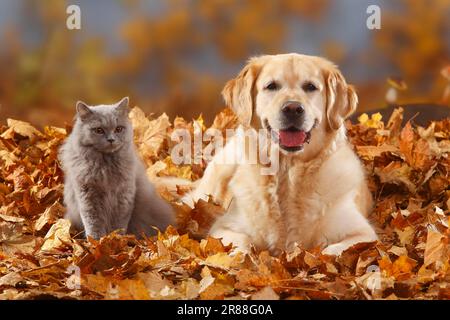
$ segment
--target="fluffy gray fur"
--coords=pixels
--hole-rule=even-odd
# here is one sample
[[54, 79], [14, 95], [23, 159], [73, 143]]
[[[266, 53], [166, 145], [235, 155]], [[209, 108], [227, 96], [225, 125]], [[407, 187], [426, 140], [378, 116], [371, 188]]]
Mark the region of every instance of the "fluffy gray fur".
[[133, 141], [133, 129], [128, 117], [128, 98], [124, 98], [118, 104], [91, 107], [82, 102], [76, 104], [77, 114], [73, 130], [60, 150], [59, 156], [65, 176], [64, 199], [67, 210], [65, 217], [72, 222], [72, 226], [79, 230], [85, 230], [85, 234], [97, 239], [115, 230], [120, 230], [139, 236], [143, 233], [147, 235], [154, 234], [153, 225], [163, 230], [170, 224], [174, 224], [174, 214], [171, 206], [158, 196], [146, 175], [145, 168], [136, 151]]

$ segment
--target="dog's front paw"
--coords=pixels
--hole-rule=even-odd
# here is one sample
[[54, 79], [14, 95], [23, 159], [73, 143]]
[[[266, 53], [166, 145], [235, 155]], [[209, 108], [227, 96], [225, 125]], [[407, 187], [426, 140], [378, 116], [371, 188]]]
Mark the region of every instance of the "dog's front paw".
[[347, 246], [344, 244], [340, 243], [336, 243], [328, 246], [324, 249], [322, 250], [322, 254], [339, 256], [348, 246]]

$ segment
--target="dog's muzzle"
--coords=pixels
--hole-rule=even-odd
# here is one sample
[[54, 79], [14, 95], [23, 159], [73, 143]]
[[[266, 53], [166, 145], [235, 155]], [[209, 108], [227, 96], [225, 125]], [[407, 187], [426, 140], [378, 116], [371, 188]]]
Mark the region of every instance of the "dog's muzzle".
[[295, 127], [302, 127], [305, 117], [305, 110], [303, 106], [300, 102], [294, 101], [287, 101], [282, 105], [281, 112], [281, 122], [283, 123], [283, 127], [287, 128], [292, 126]]

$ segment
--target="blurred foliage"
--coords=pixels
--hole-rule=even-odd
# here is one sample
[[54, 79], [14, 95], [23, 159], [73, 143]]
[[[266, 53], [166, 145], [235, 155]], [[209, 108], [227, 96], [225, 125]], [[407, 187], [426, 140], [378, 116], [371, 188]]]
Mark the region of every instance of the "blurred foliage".
[[[125, 45], [126, 50], [113, 54], [107, 47], [107, 41], [86, 31], [70, 31], [65, 28], [67, 0], [21, 1], [21, 16], [16, 18], [28, 28], [39, 33], [39, 44], [31, 45], [24, 40], [22, 30], [12, 27], [1, 31], [6, 46], [0, 47], [0, 105], [0, 118], [13, 117], [29, 120], [38, 125], [50, 123], [60, 125], [72, 118], [74, 101], [82, 99], [91, 104], [111, 102], [127, 95], [147, 112], [166, 112], [171, 116], [180, 115], [190, 118], [202, 111], [208, 122], [223, 105], [220, 98], [221, 88], [232, 73], [228, 69], [237, 70], [252, 54], [284, 52], [289, 36], [290, 21], [300, 20], [315, 23], [325, 20], [333, 4], [328, 0], [301, 0], [260, 1], [218, 0], [199, 1], [171, 0], [163, 2], [166, 9], [163, 15], [153, 16], [144, 10], [145, 0], [123, 0], [118, 2], [127, 18], [111, 32], [117, 40]], [[440, 70], [449, 63], [449, 20], [450, 0], [398, 0], [390, 12], [382, 12], [382, 29], [371, 33], [373, 46], [361, 53], [362, 66], [386, 66], [405, 79], [410, 89], [400, 94], [399, 102], [449, 102], [440, 100], [448, 83], [440, 74]], [[379, 107], [384, 104], [386, 84], [378, 79], [356, 84], [359, 90], [363, 109]], [[345, 64], [350, 62], [346, 45], [329, 39], [322, 47], [324, 55], [335, 61], [345, 69]], [[217, 55], [219, 67], [213, 62], [202, 64], [203, 60]]]
[[450, 50], [449, 46], [450, 32], [450, 1], [446, 0], [420, 1], [414, 0], [402, 0], [398, 2], [399, 8], [390, 12], [383, 13], [383, 26], [381, 32], [375, 33], [375, 45], [382, 53], [386, 63], [393, 65], [408, 84], [409, 89], [399, 102], [408, 103], [409, 101], [416, 102], [429, 102], [425, 99], [444, 104], [450, 105], [450, 101], [440, 99], [448, 82], [440, 74], [440, 70], [450, 63]]

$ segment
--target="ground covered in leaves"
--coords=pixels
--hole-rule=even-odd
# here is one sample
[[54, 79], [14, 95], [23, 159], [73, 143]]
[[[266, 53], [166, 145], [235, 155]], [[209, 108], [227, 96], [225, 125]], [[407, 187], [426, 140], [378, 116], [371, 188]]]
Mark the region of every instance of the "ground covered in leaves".
[[[70, 224], [62, 218], [64, 210], [62, 203], [63, 177], [57, 159], [57, 150], [71, 128], [48, 127], [41, 132], [28, 123], [9, 119], [0, 132], [0, 299], [64, 298], [75, 299], [403, 299], [450, 299], [449, 236], [450, 182], [450, 119], [433, 123], [427, 128], [415, 127], [408, 122], [402, 127], [402, 111], [397, 109], [386, 124], [377, 115], [360, 117], [359, 124], [347, 124], [349, 136], [365, 166], [376, 203], [371, 219], [380, 237], [380, 242], [359, 244], [347, 250], [339, 257], [321, 255], [320, 248], [306, 251], [301, 248], [274, 258], [266, 252], [255, 252], [249, 255], [230, 255], [231, 248], [222, 245], [220, 241], [204, 236], [211, 222], [224, 211], [212, 202], [199, 202], [193, 210], [177, 202], [176, 197], [187, 190], [159, 190], [164, 197], [171, 201], [178, 211], [178, 229], [170, 228], [156, 237], [139, 240], [132, 236], [112, 234], [99, 240], [83, 239], [69, 232]], [[129, 113], [135, 130], [135, 142], [148, 167], [148, 177], [176, 176], [192, 180], [200, 178], [206, 164], [174, 166], [168, 152], [175, 143], [168, 138], [175, 128], [186, 128], [195, 136], [206, 130], [202, 118], [189, 122], [177, 117], [172, 124], [165, 115], [156, 118], [148, 117], [137, 107]], [[212, 127], [221, 130], [235, 127], [237, 122], [232, 112], [227, 109], [217, 115]]]

